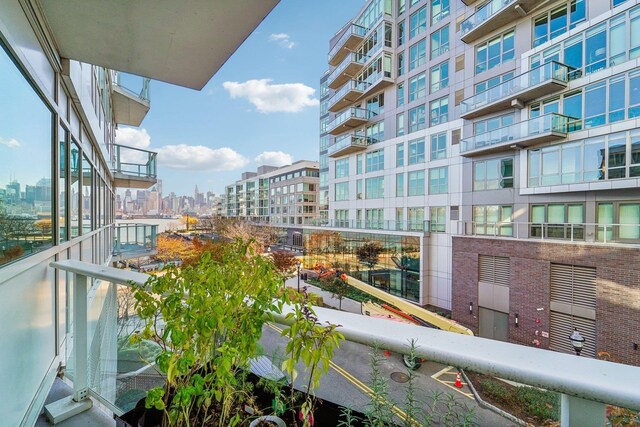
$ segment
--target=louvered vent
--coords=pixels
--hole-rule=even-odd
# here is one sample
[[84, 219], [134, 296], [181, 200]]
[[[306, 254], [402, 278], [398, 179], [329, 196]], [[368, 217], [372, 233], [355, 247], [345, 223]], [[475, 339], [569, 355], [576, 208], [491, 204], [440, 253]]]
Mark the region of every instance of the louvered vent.
[[567, 304], [576, 305], [592, 309], [596, 309], [596, 272], [595, 268], [557, 264], [551, 264], [551, 300]]
[[579, 332], [586, 340], [581, 355], [589, 357], [596, 357], [595, 345], [596, 343], [596, 332], [595, 321], [552, 311], [550, 314], [550, 349], [566, 353], [575, 353], [570, 340], [570, 337], [576, 327]]
[[479, 255], [479, 281], [504, 286], [509, 286], [510, 278], [510, 260], [506, 257], [499, 257], [483, 255]]

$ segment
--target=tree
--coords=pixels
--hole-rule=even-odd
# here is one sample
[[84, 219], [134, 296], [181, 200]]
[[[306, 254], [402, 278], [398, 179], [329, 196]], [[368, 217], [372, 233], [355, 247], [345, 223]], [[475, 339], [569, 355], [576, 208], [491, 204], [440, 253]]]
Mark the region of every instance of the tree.
[[276, 270], [283, 279], [284, 283], [287, 279], [295, 275], [298, 264], [298, 260], [292, 252], [282, 250], [272, 251], [271, 256]]
[[375, 241], [366, 241], [356, 249], [356, 255], [360, 263], [365, 264], [369, 268], [369, 272], [368, 277], [370, 283], [372, 281], [371, 272], [372, 268], [378, 263], [380, 254], [383, 250], [382, 246], [379, 242]]
[[245, 241], [250, 241], [253, 249], [259, 252], [264, 252], [265, 248], [277, 242], [278, 235], [274, 227], [263, 225], [258, 226], [250, 224], [242, 220], [236, 218], [220, 217], [214, 217], [215, 228], [215, 233], [222, 238], [231, 241], [238, 239]]
[[188, 259], [194, 255], [193, 245], [191, 242], [180, 237], [176, 237], [164, 235], [159, 235], [157, 239], [157, 253], [156, 258], [164, 262]]
[[198, 218], [191, 216], [187, 215], [180, 218], [180, 224], [186, 225], [185, 226], [187, 230], [192, 229], [193, 229], [197, 226], [198, 222]]
[[183, 266], [196, 265], [204, 254], [208, 253], [213, 260], [220, 261], [224, 250], [223, 243], [205, 239], [194, 238], [191, 243], [192, 245], [191, 253], [188, 258], [183, 259]]
[[339, 300], [339, 310], [341, 310], [342, 301], [346, 296], [348, 292], [347, 276], [344, 272], [339, 278], [332, 276], [329, 278], [323, 280], [325, 284], [325, 289], [331, 293], [332, 297]]

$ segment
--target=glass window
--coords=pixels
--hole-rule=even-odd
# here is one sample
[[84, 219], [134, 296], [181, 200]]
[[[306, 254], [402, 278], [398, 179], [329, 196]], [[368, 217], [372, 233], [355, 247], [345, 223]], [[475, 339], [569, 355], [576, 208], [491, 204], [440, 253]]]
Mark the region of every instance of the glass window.
[[606, 22], [591, 29], [586, 32], [585, 53], [585, 73], [588, 74], [598, 71], [606, 67], [607, 47], [607, 41]]
[[627, 44], [626, 23], [626, 16], [623, 14], [611, 20], [609, 34], [610, 34], [609, 47], [610, 51], [609, 56], [609, 65], [612, 66], [622, 63], [626, 61]]
[[396, 145], [396, 167], [403, 166], [404, 164], [404, 143], [400, 143]]
[[405, 12], [406, 6], [406, 0], [398, 0], [398, 15], [399, 15]]
[[91, 231], [95, 229], [93, 219], [94, 219], [93, 210], [93, 178], [94, 180], [93, 167], [86, 156], [87, 155], [83, 155], [82, 170], [82, 226], [83, 234]]
[[512, 220], [513, 206], [486, 205], [488, 206], [473, 206], [473, 222], [475, 234], [482, 235], [493, 235], [512, 236], [513, 232]]
[[404, 173], [399, 173], [397, 174], [396, 175], [396, 197], [404, 197]]
[[585, 106], [584, 127], [588, 128], [602, 125], [606, 123], [606, 82], [601, 82], [586, 87], [585, 92]]
[[408, 142], [408, 164], [410, 165], [419, 163], [423, 163], [425, 160], [425, 142], [423, 137], [419, 139], [415, 139]]
[[430, 169], [429, 174], [429, 194], [444, 194], [448, 192], [448, 167], [442, 167], [440, 168], [436, 168]]
[[430, 73], [430, 89], [431, 93], [435, 92], [448, 86], [449, 69], [449, 65], [448, 60], [436, 66], [431, 68]]
[[496, 37], [486, 42], [481, 44], [476, 47], [476, 74], [480, 73], [495, 67], [503, 63], [514, 59], [514, 32], [513, 30]]
[[425, 73], [421, 73], [413, 77], [409, 81], [409, 102], [414, 102], [412, 101], [418, 100], [426, 96], [426, 90]]
[[398, 46], [402, 46], [404, 44], [405, 38], [405, 21], [403, 20], [398, 23], [397, 29], [398, 33]]
[[382, 229], [384, 222], [383, 209], [365, 209], [366, 224], [366, 228], [373, 229]]
[[640, 7], [636, 7], [630, 11], [630, 42], [631, 42], [629, 54], [629, 59], [634, 59], [640, 56]]
[[439, 124], [444, 123], [448, 121], [448, 97], [444, 97], [430, 102], [430, 126], [435, 126]]
[[[640, 117], [640, 90], [637, 89], [640, 87], [640, 71], [636, 71], [629, 74], [629, 99], [628, 118]], [[640, 31], [638, 35], [640, 38]]]
[[52, 196], [52, 145], [53, 141], [52, 114], [5, 51], [0, 41], [0, 125], [0, 201], [0, 266], [48, 248], [53, 244], [54, 230]]
[[629, 177], [640, 177], [640, 131], [635, 130], [631, 132], [630, 144], [631, 142], [630, 153], [630, 160]]
[[608, 139], [608, 151], [607, 178], [610, 179], [626, 178], [626, 133], [624, 132], [610, 135]]
[[446, 207], [430, 207], [430, 232], [446, 232]]
[[59, 188], [58, 189], [59, 198], [58, 203], [59, 241], [64, 242], [68, 240], [68, 224], [69, 224], [66, 205], [68, 196], [67, 182], [68, 170], [67, 171], [68, 159], [68, 132], [61, 126], [59, 126], [58, 131], [59, 146], [58, 151]]
[[534, 19], [534, 30], [533, 47], [537, 46], [562, 34], [566, 33], [569, 29], [573, 28], [579, 23], [584, 21], [586, 16], [585, 5], [585, 0], [573, 0]]
[[426, 38], [418, 42], [410, 47], [409, 54], [409, 70], [412, 70], [426, 63]]
[[402, 83], [397, 85], [397, 105], [398, 107], [404, 105], [405, 101], [404, 96], [404, 83]]
[[415, 196], [424, 195], [425, 187], [425, 175], [424, 170], [419, 170], [417, 171], [413, 171], [408, 173], [408, 196]]
[[531, 226], [530, 233], [532, 237], [538, 237], [562, 239], [584, 239], [584, 204], [580, 203], [573, 203], [569, 204], [559, 203], [548, 204], [532, 205], [530, 209]]
[[414, 13], [410, 15], [410, 39], [420, 34], [425, 31], [427, 27], [426, 23], [427, 11], [426, 6], [420, 9]]
[[340, 159], [335, 161], [335, 178], [340, 178], [349, 176], [348, 175], [348, 163], [349, 159], [347, 158], [343, 158], [345, 159]]
[[625, 87], [625, 76], [619, 76], [609, 80], [609, 104], [608, 108], [609, 112], [609, 123], [620, 121], [625, 119], [625, 110], [626, 104], [625, 96], [626, 92]]
[[349, 183], [347, 182], [344, 182], [340, 183], [336, 183], [335, 186], [335, 201], [345, 201], [349, 199], [349, 193], [348, 189]]
[[384, 150], [378, 150], [372, 152], [366, 153], [366, 172], [372, 172], [384, 169]]
[[442, 133], [436, 134], [431, 136], [431, 160], [443, 159], [447, 157], [447, 136], [446, 131]]
[[450, 6], [449, 4], [450, 0], [431, 0], [431, 23], [432, 25], [438, 22], [448, 16], [450, 11]]
[[362, 154], [358, 154], [356, 157], [356, 174], [359, 175], [363, 173], [363, 156]]
[[396, 115], [396, 136], [401, 136], [405, 134], [405, 117], [404, 113], [401, 113]]
[[408, 209], [408, 230], [419, 231], [424, 230], [424, 207], [414, 207]]
[[397, 73], [398, 77], [402, 76], [404, 73], [405, 69], [404, 52], [399, 52], [397, 55]]
[[430, 47], [431, 45], [431, 59], [432, 59], [444, 53], [449, 51], [449, 27], [448, 25], [431, 34]]
[[365, 181], [365, 196], [367, 199], [380, 198], [384, 198], [384, 177], [380, 177], [368, 178]]
[[426, 128], [425, 104], [409, 110], [409, 133], [410, 133]]

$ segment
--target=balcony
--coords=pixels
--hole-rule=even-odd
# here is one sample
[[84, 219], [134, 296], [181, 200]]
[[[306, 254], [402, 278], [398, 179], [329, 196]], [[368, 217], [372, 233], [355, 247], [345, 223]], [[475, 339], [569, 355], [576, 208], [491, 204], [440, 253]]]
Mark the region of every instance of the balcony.
[[461, 40], [466, 43], [471, 43], [501, 27], [514, 22], [523, 17], [536, 5], [537, 0], [491, 0], [480, 8], [471, 16], [461, 23]]
[[120, 261], [128, 259], [154, 255], [157, 253], [157, 225], [143, 224], [136, 224], [122, 223], [115, 225], [115, 239], [113, 251], [114, 261]]
[[367, 32], [367, 29], [352, 22], [328, 54], [328, 63], [333, 66], [338, 65], [350, 52], [354, 51], [363, 40]]
[[520, 149], [542, 143], [558, 140], [565, 138], [570, 127], [577, 119], [555, 113], [551, 113], [491, 131], [466, 138], [461, 140], [461, 155], [470, 157], [508, 150], [516, 148]]
[[574, 69], [566, 65], [553, 61], [541, 65], [502, 83], [479, 93], [462, 101], [461, 106], [461, 118], [470, 119], [496, 112], [512, 107], [523, 108], [525, 104], [533, 100], [566, 88]]
[[114, 177], [114, 183], [115, 187], [124, 188], [135, 188], [146, 189], [156, 184], [157, 180], [157, 170], [156, 159], [157, 153], [136, 148], [114, 144], [114, 166], [112, 170]]
[[139, 94], [121, 85], [120, 80], [120, 73], [116, 73], [116, 79], [117, 83], [113, 85], [113, 105], [114, 119], [117, 124], [139, 127], [150, 109], [149, 90], [150, 79], [146, 78], [142, 79], [142, 87]]
[[458, 235], [482, 237], [507, 238], [560, 241], [575, 243], [604, 244], [627, 244], [640, 245], [640, 224], [614, 224], [592, 223], [551, 223], [529, 222], [486, 222], [460, 221], [456, 231]]
[[368, 145], [367, 140], [364, 136], [359, 136], [350, 134], [337, 139], [333, 145], [329, 146], [328, 151], [328, 156], [334, 158], [340, 157], [360, 151], [365, 150]]
[[340, 111], [354, 103], [361, 98], [364, 93], [368, 83], [351, 80], [338, 91], [329, 99], [328, 104], [329, 105], [328, 110], [332, 112]]
[[352, 129], [362, 126], [371, 120], [375, 113], [362, 108], [351, 107], [336, 116], [328, 125], [328, 132], [333, 135], [338, 135]]
[[462, 0], [462, 1], [466, 6], [470, 6], [474, 3], [475, 3], [476, 0]]
[[384, 71], [372, 75], [363, 82], [368, 84], [367, 85], [364, 93], [365, 97], [366, 95], [375, 93], [383, 89], [388, 86], [395, 84], [394, 80], [392, 79], [390, 71]]
[[311, 221], [308, 225], [335, 228], [366, 230], [400, 231], [417, 232], [427, 234], [431, 231], [440, 231], [436, 224], [431, 224], [430, 220], [416, 221], [405, 221], [383, 220], [376, 221], [356, 220], [336, 220], [319, 219]]
[[336, 89], [340, 87], [355, 76], [362, 68], [365, 62], [368, 58], [364, 55], [353, 52], [343, 60], [337, 68], [332, 71], [328, 79], [328, 87], [332, 89]]

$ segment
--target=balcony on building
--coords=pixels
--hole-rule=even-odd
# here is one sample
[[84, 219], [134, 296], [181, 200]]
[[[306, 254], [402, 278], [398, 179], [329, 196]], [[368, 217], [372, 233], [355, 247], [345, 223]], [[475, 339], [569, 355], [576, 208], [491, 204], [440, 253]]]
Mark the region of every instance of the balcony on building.
[[343, 156], [365, 150], [368, 145], [366, 137], [353, 134], [348, 134], [336, 139], [334, 144], [328, 147], [328, 156], [334, 158]]
[[522, 108], [530, 101], [556, 92], [565, 88], [572, 75], [574, 68], [555, 61], [551, 61], [534, 68], [498, 85], [476, 94], [462, 101], [460, 118], [469, 119], [515, 107]]
[[328, 110], [332, 112], [337, 112], [342, 110], [351, 105], [361, 98], [369, 84], [366, 82], [351, 80], [346, 84], [329, 99], [328, 104]]
[[116, 73], [116, 80], [113, 89], [112, 104], [114, 115], [114, 119], [117, 124], [140, 127], [150, 108], [149, 89], [150, 78], [142, 78], [142, 85], [139, 92], [129, 89], [122, 85], [121, 80], [121, 73]]
[[340, 38], [328, 54], [328, 63], [333, 66], [337, 66], [349, 53], [355, 51], [358, 46], [363, 40], [367, 32], [367, 29], [361, 26], [351, 23]]
[[474, 3], [475, 3], [476, 0], [461, 0], [466, 6], [470, 6]]
[[121, 261], [129, 259], [150, 256], [157, 254], [157, 225], [120, 223], [115, 225], [114, 236], [113, 261]]
[[156, 161], [157, 153], [151, 151], [115, 144], [113, 145], [114, 157], [113, 166], [114, 186], [121, 188], [134, 188], [145, 189], [157, 184], [157, 165]]
[[555, 113], [551, 113], [513, 124], [508, 126], [472, 136], [461, 140], [461, 156], [471, 157], [514, 149], [520, 149], [539, 144], [564, 139], [572, 126], [576, 123], [577, 119]]
[[371, 75], [364, 81], [367, 85], [364, 92], [364, 96], [378, 92], [388, 86], [395, 84], [394, 80], [392, 79], [390, 70], [386, 70]]
[[343, 229], [372, 230], [392, 231], [415, 232], [427, 235], [431, 232], [442, 231], [441, 224], [432, 224], [430, 220], [414, 221], [376, 220], [350, 220], [328, 219], [315, 219], [310, 221], [307, 225]]
[[488, 3], [477, 9], [475, 13], [461, 23], [461, 40], [466, 43], [471, 43], [488, 34], [525, 16], [538, 3], [542, 3], [535, 0], [490, 0]]
[[357, 128], [369, 122], [375, 113], [365, 109], [354, 107], [350, 107], [339, 114], [327, 125], [328, 133], [334, 135], [338, 135], [352, 129]]
[[368, 57], [365, 55], [354, 52], [350, 52], [340, 64], [340, 65], [333, 70], [328, 78], [328, 87], [332, 89], [338, 89], [357, 74], [362, 68]]

